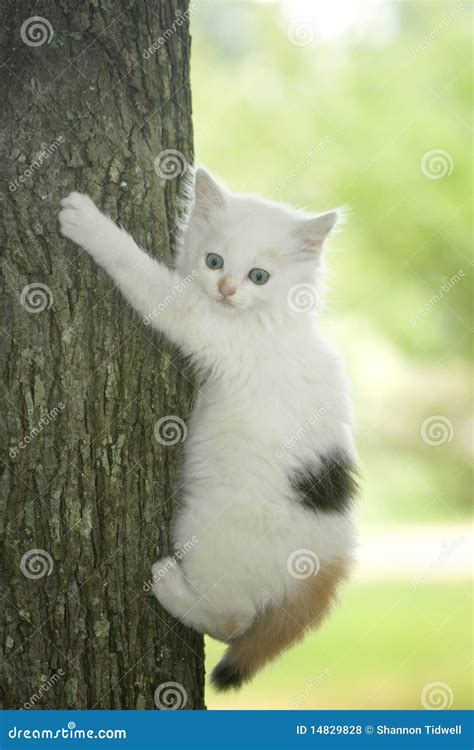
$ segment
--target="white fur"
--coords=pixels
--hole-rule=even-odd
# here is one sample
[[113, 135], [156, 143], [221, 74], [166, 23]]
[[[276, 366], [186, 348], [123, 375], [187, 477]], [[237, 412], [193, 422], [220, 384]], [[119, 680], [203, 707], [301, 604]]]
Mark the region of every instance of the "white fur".
[[[323, 566], [340, 557], [351, 557], [355, 543], [351, 515], [315, 513], [299, 505], [287, 480], [291, 471], [338, 447], [356, 457], [350, 431], [352, 419], [348, 387], [339, 357], [317, 332], [314, 312], [296, 313], [288, 303], [288, 295], [295, 285], [309, 284], [321, 290], [321, 254], [325, 238], [335, 224], [335, 212], [314, 218], [257, 197], [231, 194], [202, 170], [196, 171], [195, 198], [183, 228], [175, 270], [168, 269], [140, 250], [128, 235], [100, 213], [88, 197], [74, 193], [64, 200], [60, 217], [62, 233], [84, 247], [103, 266], [137, 312], [194, 358], [200, 378], [199, 392], [185, 444], [182, 505], [173, 522], [175, 548], [184, 550], [177, 560], [160, 560], [154, 567], [154, 592], [167, 611], [196, 629], [226, 640], [230, 621], [237, 621], [240, 634], [250, 625], [257, 609], [269, 601], [282, 602], [298, 581], [288, 572], [288, 559], [296, 550], [312, 550]], [[270, 271], [270, 280], [261, 287], [250, 282], [248, 272], [255, 267]], [[237, 290], [227, 303], [221, 302], [217, 284], [222, 277]], [[204, 258], [210, 252], [223, 256], [223, 270], [208, 269]]]

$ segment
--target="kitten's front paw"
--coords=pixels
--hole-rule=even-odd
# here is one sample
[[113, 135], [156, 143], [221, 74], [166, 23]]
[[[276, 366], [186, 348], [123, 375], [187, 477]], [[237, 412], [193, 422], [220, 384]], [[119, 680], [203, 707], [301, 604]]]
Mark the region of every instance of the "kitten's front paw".
[[103, 229], [104, 217], [89, 196], [77, 192], [73, 192], [60, 202], [62, 207], [59, 213], [59, 218], [61, 233], [66, 237], [81, 245], [87, 249], [89, 249], [91, 241], [98, 237]]

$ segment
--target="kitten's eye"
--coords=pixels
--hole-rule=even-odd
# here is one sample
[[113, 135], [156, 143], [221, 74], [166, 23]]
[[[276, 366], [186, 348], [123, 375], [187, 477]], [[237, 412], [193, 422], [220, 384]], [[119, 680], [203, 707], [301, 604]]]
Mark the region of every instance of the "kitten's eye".
[[249, 277], [252, 282], [258, 285], [263, 285], [270, 279], [270, 275], [267, 271], [257, 268], [253, 268], [249, 273]]
[[220, 255], [213, 253], [208, 253], [206, 257], [206, 264], [209, 268], [213, 270], [217, 270], [222, 268], [224, 264], [224, 260]]

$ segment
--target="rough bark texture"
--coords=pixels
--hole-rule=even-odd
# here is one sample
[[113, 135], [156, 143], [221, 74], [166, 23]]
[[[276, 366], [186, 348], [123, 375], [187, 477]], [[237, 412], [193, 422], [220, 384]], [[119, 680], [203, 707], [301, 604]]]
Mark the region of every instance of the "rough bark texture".
[[[192, 136], [189, 70], [190, 41], [186, 0], [132, 2], [45, 0], [39, 5], [9, 2], [1, 9], [2, 61], [0, 90], [4, 137], [2, 193], [2, 344], [4, 412], [2, 428], [2, 531], [5, 586], [2, 614], [3, 707], [49, 708], [155, 708], [154, 691], [165, 682], [176, 682], [186, 691], [185, 709], [203, 708], [203, 645], [200, 637], [174, 621], [144, 589], [159, 544], [162, 553], [169, 552], [168, 526], [175, 500], [180, 445], [164, 447], [154, 437], [154, 425], [162, 415], [188, 416], [192, 384], [176, 353], [136, 318], [107, 278], [84, 253], [58, 235], [57, 213], [60, 199], [75, 189], [89, 193], [98, 205], [128, 229], [137, 242], [165, 261], [171, 259], [179, 179], [159, 179], [153, 161], [164, 149], [176, 149], [191, 160]], [[40, 14], [46, 41], [28, 43], [26, 20]], [[45, 284], [36, 297], [24, 287]], [[159, 48], [143, 56], [155, 41]], [[163, 706], [174, 698], [161, 695]], [[157, 43], [167, 29], [166, 41]]]

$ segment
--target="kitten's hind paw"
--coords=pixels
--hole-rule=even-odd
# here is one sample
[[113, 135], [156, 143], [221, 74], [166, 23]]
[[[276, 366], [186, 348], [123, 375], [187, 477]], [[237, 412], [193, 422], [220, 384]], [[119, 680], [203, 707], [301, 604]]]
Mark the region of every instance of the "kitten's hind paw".
[[151, 590], [162, 606], [170, 612], [176, 615], [174, 605], [182, 592], [183, 586], [183, 582], [182, 573], [176, 560], [169, 556], [160, 559], [152, 565], [152, 575]]
[[173, 578], [180, 577], [180, 573], [177, 561], [170, 556], [160, 559], [152, 565], [152, 588], [158, 587], [166, 581], [168, 585], [172, 583]]

